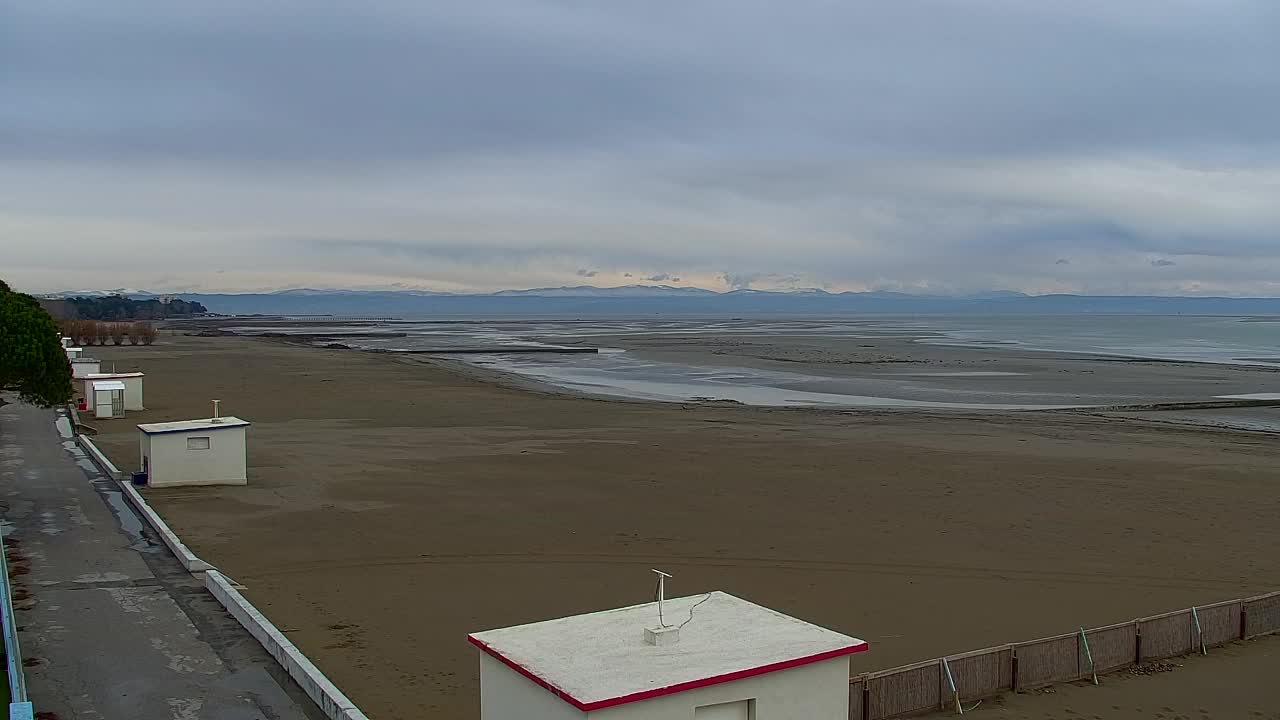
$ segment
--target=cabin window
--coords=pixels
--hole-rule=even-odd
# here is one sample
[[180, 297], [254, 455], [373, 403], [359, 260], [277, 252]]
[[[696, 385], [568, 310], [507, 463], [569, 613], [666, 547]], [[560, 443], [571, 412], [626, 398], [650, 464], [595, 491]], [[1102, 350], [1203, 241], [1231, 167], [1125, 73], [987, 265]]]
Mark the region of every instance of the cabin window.
[[206, 450], [210, 448], [210, 436], [197, 436], [187, 438], [187, 450]]

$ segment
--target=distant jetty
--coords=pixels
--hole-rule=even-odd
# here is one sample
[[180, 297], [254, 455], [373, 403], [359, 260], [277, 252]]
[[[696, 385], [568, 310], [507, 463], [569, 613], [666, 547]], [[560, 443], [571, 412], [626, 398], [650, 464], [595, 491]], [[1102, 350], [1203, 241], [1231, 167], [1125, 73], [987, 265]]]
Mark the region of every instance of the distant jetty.
[[599, 349], [594, 347], [559, 347], [512, 345], [511, 346], [471, 347], [395, 350], [381, 349], [369, 349], [368, 352], [376, 352], [402, 354], [431, 355], [488, 354], [598, 354]]

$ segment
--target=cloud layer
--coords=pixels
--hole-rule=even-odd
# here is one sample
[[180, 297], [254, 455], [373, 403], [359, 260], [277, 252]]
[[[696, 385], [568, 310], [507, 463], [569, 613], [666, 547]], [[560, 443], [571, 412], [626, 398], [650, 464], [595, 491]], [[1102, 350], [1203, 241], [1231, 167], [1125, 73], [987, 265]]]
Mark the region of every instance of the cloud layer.
[[1004, 288], [1036, 292], [1280, 294], [1280, 5], [1267, 1], [1175, 0], [1049, 4], [994, 0], [873, 3], [700, 1], [587, 3], [568, 0], [510, 2], [337, 4], [222, 2], [199, 9], [163, 2], [0, 2], [0, 229], [6, 278], [26, 290], [129, 286], [168, 290], [246, 290], [305, 286], [463, 289], [652, 282], [710, 287], [961, 290]]

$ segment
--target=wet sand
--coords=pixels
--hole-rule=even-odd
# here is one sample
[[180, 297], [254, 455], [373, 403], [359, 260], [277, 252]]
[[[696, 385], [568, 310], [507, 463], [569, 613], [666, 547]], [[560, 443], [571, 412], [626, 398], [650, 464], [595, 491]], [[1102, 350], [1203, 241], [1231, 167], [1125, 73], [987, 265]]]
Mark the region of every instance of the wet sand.
[[1280, 372], [1276, 367], [1203, 363], [1116, 356], [1077, 354], [991, 347], [981, 348], [931, 344], [927, 335], [843, 337], [791, 335], [776, 336], [726, 333], [709, 337], [670, 335], [593, 337], [590, 342], [619, 346], [642, 358], [667, 363], [698, 366], [741, 367], [797, 375], [797, 388], [833, 393], [844, 392], [876, 397], [900, 398], [914, 402], [1099, 407], [1212, 402], [1225, 395], [1280, 391]]
[[[163, 337], [155, 347], [94, 348], [109, 368], [145, 370], [147, 411], [100, 424], [102, 447], [124, 469], [137, 466], [136, 423], [208, 416], [210, 398], [221, 398], [225, 412], [251, 420], [248, 487], [150, 490], [147, 496], [195, 551], [247, 587], [247, 595], [371, 716], [381, 718], [478, 717], [477, 661], [465, 632], [642, 602], [652, 593], [650, 566], [673, 572], [673, 595], [719, 588], [870, 641], [854, 670], [882, 667], [1280, 588], [1280, 453], [1272, 436], [1071, 414], [860, 411], [852, 414], [800, 410], [602, 401], [544, 391], [445, 361], [316, 349], [244, 338]], [[1244, 703], [1262, 690], [1236, 685], [1231, 690]]]

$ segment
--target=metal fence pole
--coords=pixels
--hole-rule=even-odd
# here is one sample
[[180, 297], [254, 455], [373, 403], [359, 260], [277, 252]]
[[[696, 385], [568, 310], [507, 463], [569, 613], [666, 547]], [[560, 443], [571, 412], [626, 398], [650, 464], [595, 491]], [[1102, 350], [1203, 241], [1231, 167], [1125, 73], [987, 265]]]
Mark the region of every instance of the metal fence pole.
[[1080, 627], [1080, 638], [1085, 654], [1090, 666], [1092, 681], [1095, 686], [1099, 684], [1096, 671], [1096, 666], [1092, 657], [1091, 651], [1088, 644], [1087, 636], [1083, 627]]
[[953, 677], [947, 660], [944, 656], [942, 663], [950, 690], [953, 695], [956, 710], [958, 714], [963, 715], [964, 713]]
[[1207, 655], [1207, 649], [1204, 640], [1200, 621], [1198, 615], [1197, 609], [1194, 605], [1191, 609], [1191, 613], [1198, 641], [1199, 641], [1200, 649], [1202, 655]]

